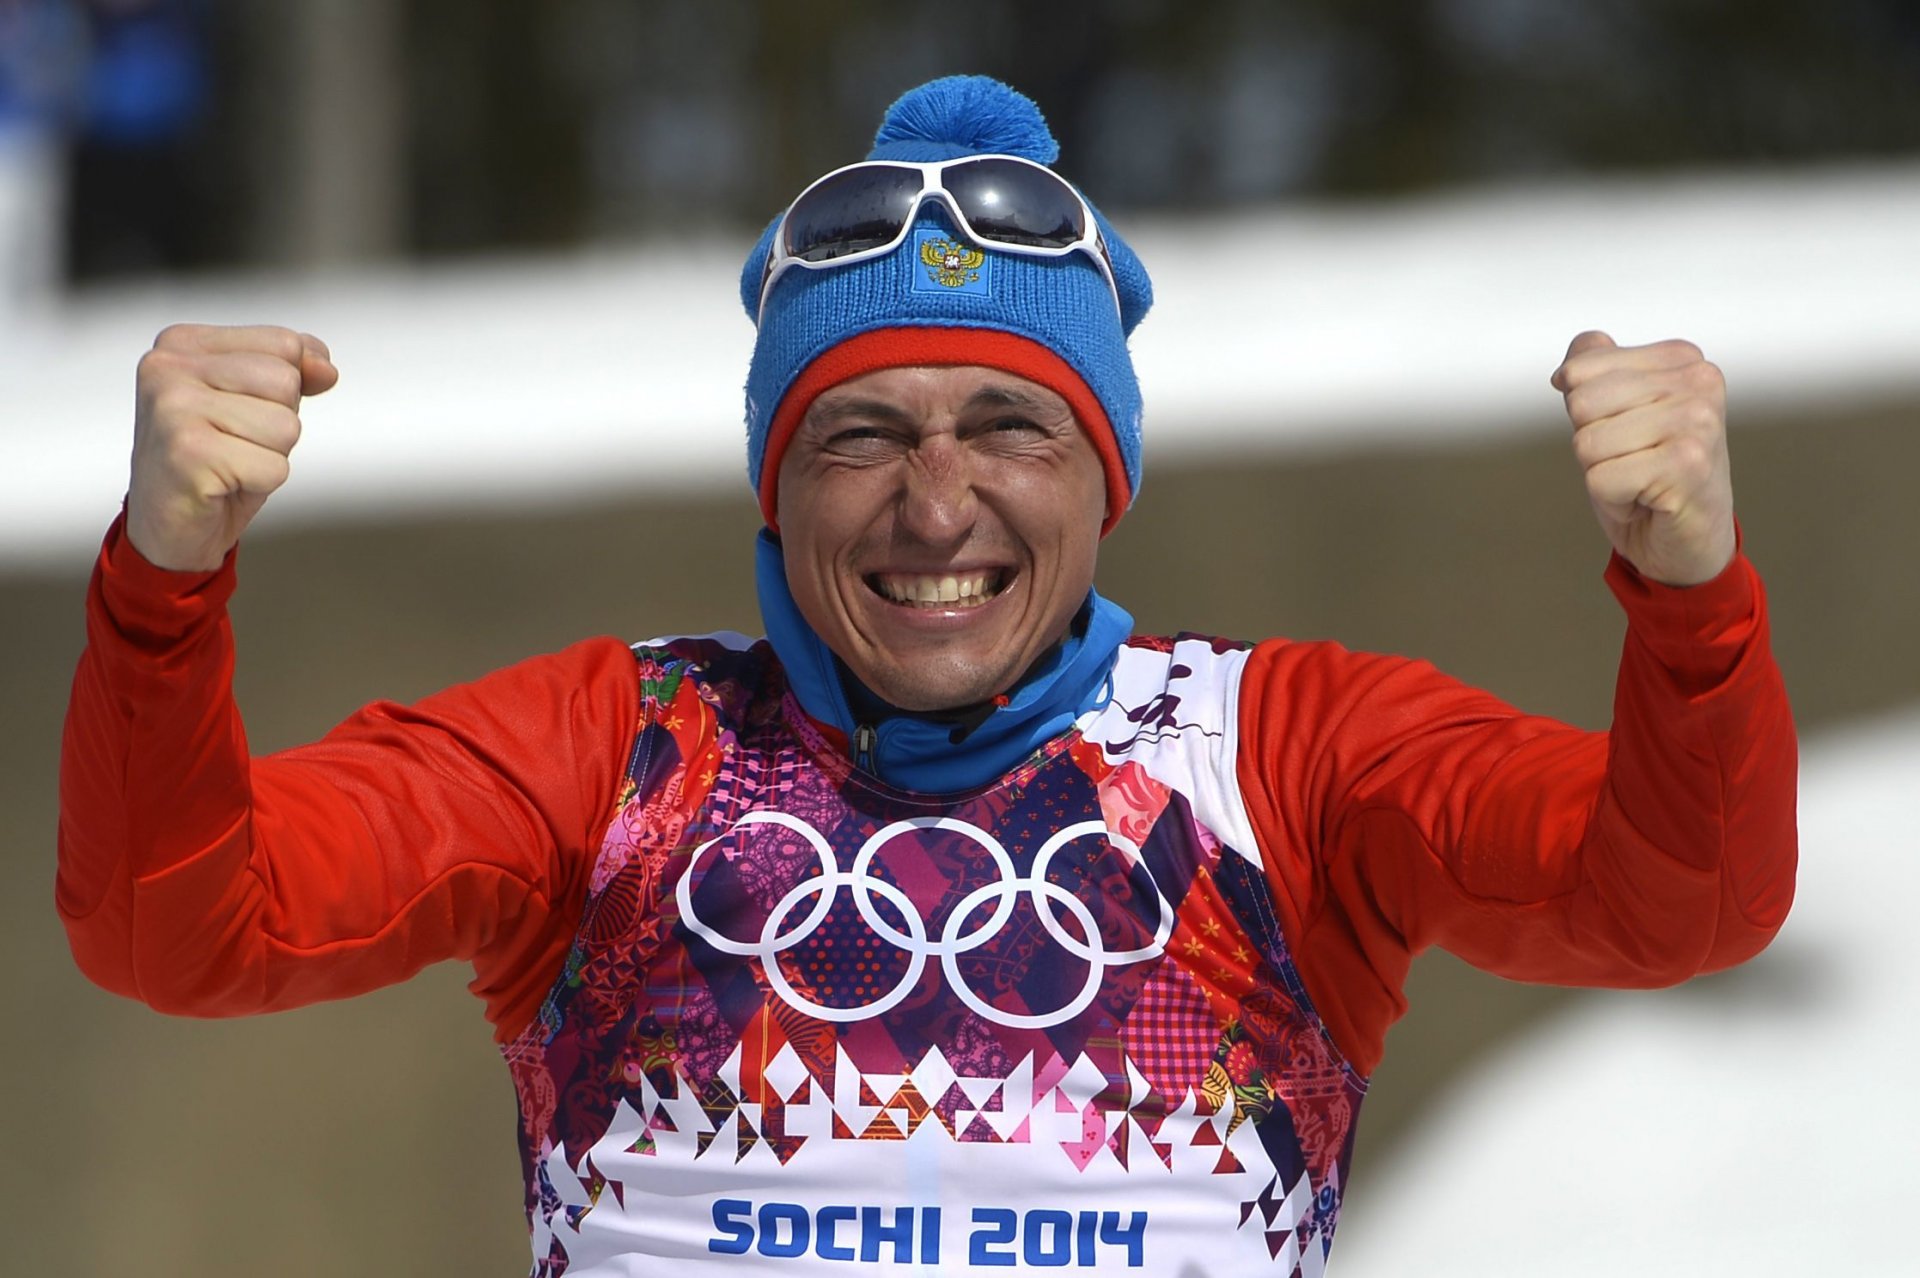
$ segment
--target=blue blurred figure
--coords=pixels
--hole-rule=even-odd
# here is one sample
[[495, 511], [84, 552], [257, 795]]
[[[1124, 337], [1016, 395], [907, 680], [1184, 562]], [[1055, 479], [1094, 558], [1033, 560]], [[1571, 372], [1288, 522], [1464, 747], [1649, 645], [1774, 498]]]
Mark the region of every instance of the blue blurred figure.
[[204, 5], [198, 0], [89, 0], [82, 8], [89, 48], [70, 151], [69, 272], [74, 279], [193, 266], [206, 257], [206, 186], [196, 178], [202, 133], [209, 116], [212, 93]]

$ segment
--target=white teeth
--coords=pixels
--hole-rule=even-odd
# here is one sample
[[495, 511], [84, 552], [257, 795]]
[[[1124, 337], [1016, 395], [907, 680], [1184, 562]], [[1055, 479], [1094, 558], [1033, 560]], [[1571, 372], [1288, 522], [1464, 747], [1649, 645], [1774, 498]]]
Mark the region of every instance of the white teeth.
[[981, 571], [963, 576], [951, 574], [938, 575], [877, 574], [869, 579], [883, 596], [896, 603], [921, 605], [958, 604], [964, 607], [977, 606], [997, 594], [998, 571]]

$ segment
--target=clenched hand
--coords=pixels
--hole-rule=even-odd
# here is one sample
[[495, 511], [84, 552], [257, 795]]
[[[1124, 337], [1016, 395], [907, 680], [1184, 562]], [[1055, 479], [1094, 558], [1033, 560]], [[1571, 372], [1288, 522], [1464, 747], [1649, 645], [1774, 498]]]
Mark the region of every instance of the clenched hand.
[[1551, 381], [1562, 393], [1574, 432], [1573, 445], [1594, 511], [1616, 551], [1646, 577], [1671, 586], [1695, 585], [1716, 577], [1732, 559], [1736, 544], [1726, 426], [1724, 378], [1695, 345], [1681, 340], [1621, 348], [1605, 333], [1589, 331], [1575, 337]]
[[265, 501], [289, 476], [289, 456], [302, 431], [298, 411], [303, 396], [323, 393], [339, 380], [326, 345], [315, 337], [276, 327], [220, 327], [182, 324], [164, 329], [139, 364], [135, 432], [127, 506], [127, 537], [146, 560], [165, 569], [207, 571], [218, 567]]

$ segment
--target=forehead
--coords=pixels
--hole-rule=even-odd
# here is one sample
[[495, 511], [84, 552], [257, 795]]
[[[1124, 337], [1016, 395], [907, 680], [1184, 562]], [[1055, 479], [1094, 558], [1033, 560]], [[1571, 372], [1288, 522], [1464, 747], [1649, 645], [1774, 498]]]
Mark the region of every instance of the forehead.
[[833, 385], [814, 399], [806, 414], [808, 421], [825, 423], [847, 415], [875, 414], [916, 418], [971, 412], [1013, 409], [1044, 420], [1072, 419], [1072, 410], [1063, 396], [1045, 386], [1010, 372], [985, 366], [959, 365], [951, 366], [909, 366], [874, 370]]

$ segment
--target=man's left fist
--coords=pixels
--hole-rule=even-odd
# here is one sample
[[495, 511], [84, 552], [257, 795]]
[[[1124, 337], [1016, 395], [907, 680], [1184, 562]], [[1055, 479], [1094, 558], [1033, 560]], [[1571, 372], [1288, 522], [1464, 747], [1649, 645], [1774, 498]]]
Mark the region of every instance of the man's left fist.
[[1618, 347], [1607, 334], [1591, 330], [1575, 337], [1551, 381], [1562, 393], [1574, 431], [1573, 446], [1596, 515], [1616, 551], [1646, 577], [1671, 586], [1689, 586], [1713, 579], [1733, 559], [1736, 543], [1725, 419], [1725, 384], [1721, 373], [1692, 343], [1676, 340], [1635, 347]]

